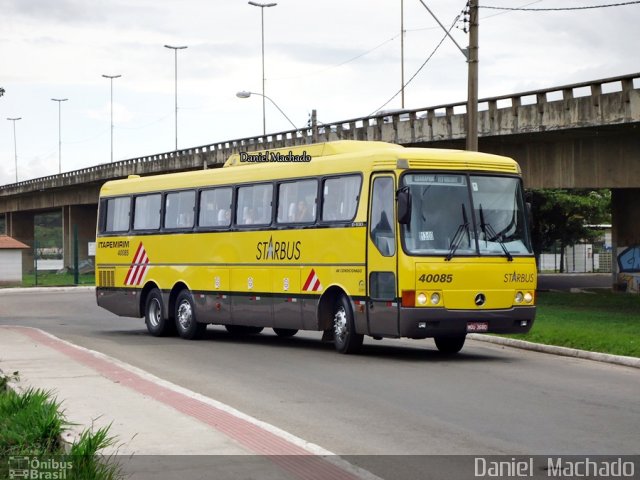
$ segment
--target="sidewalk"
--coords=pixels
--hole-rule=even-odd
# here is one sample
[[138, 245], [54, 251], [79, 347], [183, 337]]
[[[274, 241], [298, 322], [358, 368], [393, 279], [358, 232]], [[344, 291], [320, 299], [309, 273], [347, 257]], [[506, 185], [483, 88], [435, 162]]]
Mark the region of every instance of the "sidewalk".
[[[105, 453], [142, 460], [128, 465], [127, 473], [135, 474], [133, 478], [206, 478], [212, 467], [211, 457], [191, 457], [177, 461], [178, 457], [159, 457], [166, 455], [218, 456], [215, 462], [216, 478], [323, 478], [352, 479], [372, 476], [335, 456], [330, 452], [244, 414], [226, 405], [165, 381], [134, 367], [102, 354], [77, 346], [34, 328], [18, 327], [0, 327], [0, 368], [6, 375], [19, 371], [21, 388], [31, 387], [52, 390], [64, 409], [68, 421], [78, 425], [72, 429], [76, 434], [86, 428], [98, 428], [110, 425], [109, 433], [119, 440], [113, 450]], [[226, 469], [229, 476], [220, 476]]]

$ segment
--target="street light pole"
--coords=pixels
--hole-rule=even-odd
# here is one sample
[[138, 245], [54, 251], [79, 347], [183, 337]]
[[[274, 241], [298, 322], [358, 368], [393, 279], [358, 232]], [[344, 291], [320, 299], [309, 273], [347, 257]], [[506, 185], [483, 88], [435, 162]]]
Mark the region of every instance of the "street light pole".
[[277, 3], [261, 3], [250, 1], [247, 3], [253, 6], [260, 7], [261, 11], [261, 47], [262, 69], [262, 90], [263, 126], [263, 135], [266, 135], [266, 123], [265, 102], [265, 98], [269, 98], [265, 94], [265, 64], [264, 57], [265, 59], [264, 50], [264, 8], [273, 7], [277, 5]]
[[113, 132], [114, 128], [113, 119], [113, 79], [122, 77], [119, 75], [107, 75], [103, 74], [102, 77], [110, 79], [110, 92], [111, 114], [111, 122], [110, 126], [111, 130], [111, 151], [110, 162], [113, 163]]
[[52, 98], [51, 100], [54, 101], [58, 102], [59, 116], [59, 173], [61, 173], [61, 102], [67, 101], [68, 99], [67, 98], [61, 99]]
[[268, 99], [280, 112], [289, 122], [293, 126], [295, 130], [299, 130], [297, 126], [293, 123], [280, 107], [269, 97], [265, 95], [255, 92], [241, 91], [236, 93], [237, 98], [248, 98], [252, 95], [257, 95], [263, 97], [263, 103], [264, 99]]
[[169, 49], [173, 49], [175, 54], [175, 66], [174, 70], [175, 88], [175, 150], [178, 151], [178, 124], [177, 119], [178, 113], [177, 90], [177, 51], [182, 49], [186, 49], [188, 46], [176, 46], [164, 45], [164, 47]]
[[10, 118], [9, 117], [6, 119], [13, 122], [14, 145], [15, 169], [15, 176], [16, 184], [18, 181], [18, 173], [17, 152], [16, 130], [16, 121], [21, 120], [21, 117], [18, 117]]

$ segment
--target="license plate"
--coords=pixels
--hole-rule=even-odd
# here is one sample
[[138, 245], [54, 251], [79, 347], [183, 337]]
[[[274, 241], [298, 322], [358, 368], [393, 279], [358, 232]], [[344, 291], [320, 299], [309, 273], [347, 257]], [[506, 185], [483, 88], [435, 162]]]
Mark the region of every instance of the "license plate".
[[468, 322], [467, 325], [467, 332], [487, 332], [488, 330], [488, 322]]

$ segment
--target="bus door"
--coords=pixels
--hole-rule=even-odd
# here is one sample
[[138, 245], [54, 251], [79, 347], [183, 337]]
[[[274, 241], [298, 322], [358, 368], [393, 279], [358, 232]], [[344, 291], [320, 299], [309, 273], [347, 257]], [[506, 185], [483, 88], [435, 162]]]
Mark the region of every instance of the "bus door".
[[375, 174], [371, 181], [368, 227], [367, 253], [368, 293], [367, 309], [370, 335], [398, 335], [398, 319], [397, 286], [397, 251], [395, 209], [395, 181], [393, 176], [389, 174]]

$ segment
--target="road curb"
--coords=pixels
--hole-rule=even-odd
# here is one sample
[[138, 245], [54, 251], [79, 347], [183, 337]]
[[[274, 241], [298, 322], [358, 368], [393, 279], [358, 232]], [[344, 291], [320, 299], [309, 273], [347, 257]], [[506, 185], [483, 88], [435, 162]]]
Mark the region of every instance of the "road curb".
[[6, 294], [10, 294], [39, 293], [51, 293], [91, 291], [95, 291], [95, 286], [70, 286], [64, 287], [53, 286], [49, 287], [27, 287], [5, 288], [0, 288], [0, 295]]
[[470, 339], [506, 346], [544, 353], [590, 360], [636, 368], [640, 368], [640, 358], [616, 355], [582, 350], [565, 347], [541, 344], [509, 338], [478, 334], [469, 334], [466, 336]]

